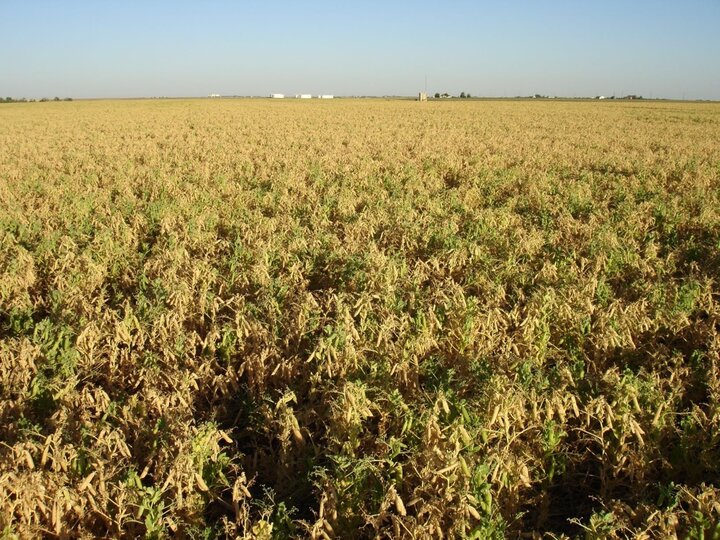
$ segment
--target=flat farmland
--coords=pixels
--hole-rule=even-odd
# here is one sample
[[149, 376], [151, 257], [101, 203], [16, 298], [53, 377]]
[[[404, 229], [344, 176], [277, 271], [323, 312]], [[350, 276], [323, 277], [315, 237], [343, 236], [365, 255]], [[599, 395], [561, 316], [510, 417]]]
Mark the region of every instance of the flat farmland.
[[717, 537], [720, 525], [720, 104], [651, 102], [292, 100], [207, 99], [0, 104], [0, 530], [4, 538], [62, 537], [315, 538], [500, 538], [548, 534], [554, 537]]

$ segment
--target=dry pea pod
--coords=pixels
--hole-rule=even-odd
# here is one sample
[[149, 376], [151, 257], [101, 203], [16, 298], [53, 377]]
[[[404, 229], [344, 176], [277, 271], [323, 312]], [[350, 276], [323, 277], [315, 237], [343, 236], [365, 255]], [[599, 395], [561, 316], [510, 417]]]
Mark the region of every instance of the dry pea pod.
[[246, 480], [245, 473], [243, 473], [237, 477], [233, 485], [233, 501], [239, 502], [243, 498], [252, 498], [251, 494], [246, 485]]
[[477, 510], [472, 506], [470, 505], [466, 505], [465, 507], [467, 511], [475, 520], [480, 521], [482, 520], [481, 516]]
[[211, 490], [209, 488], [202, 477], [200, 473], [195, 473], [194, 476], [196, 482], [201, 491], [208, 492]]
[[395, 493], [394, 497], [394, 501], [397, 512], [402, 516], [406, 516], [407, 512], [404, 504], [399, 494]]

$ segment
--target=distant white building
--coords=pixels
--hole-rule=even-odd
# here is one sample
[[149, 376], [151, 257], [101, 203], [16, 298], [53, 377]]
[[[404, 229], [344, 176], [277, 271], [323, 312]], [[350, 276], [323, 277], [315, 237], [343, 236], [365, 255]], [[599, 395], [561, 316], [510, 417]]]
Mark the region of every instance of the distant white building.
[[274, 93], [272, 94], [270, 94], [270, 98], [277, 99], [281, 99], [285, 98], [285, 96], [284, 94]]
[[216, 93], [213, 93], [209, 94], [209, 97], [212, 98], [216, 98], [221, 97], [221, 95]]
[[335, 97], [332, 95], [319, 95], [318, 98], [321, 99], [332, 99]]
[[311, 99], [312, 97], [312, 95], [310, 94], [302, 94], [298, 96], [300, 97], [298, 98], [303, 99]]

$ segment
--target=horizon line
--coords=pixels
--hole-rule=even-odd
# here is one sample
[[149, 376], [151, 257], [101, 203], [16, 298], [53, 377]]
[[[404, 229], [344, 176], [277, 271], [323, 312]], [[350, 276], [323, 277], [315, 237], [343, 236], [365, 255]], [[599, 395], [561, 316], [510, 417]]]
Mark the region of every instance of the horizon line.
[[[299, 95], [285, 95], [281, 97], [274, 97], [270, 94], [220, 94], [216, 95], [204, 94], [206, 95], [155, 96], [151, 95], [139, 96], [91, 96], [85, 97], [59, 96], [36, 98], [28, 98], [0, 97], [0, 103], [31, 103], [114, 100], [171, 100], [194, 99], [261, 99], [268, 100], [327, 101], [315, 95], [310, 98], [303, 98]], [[463, 96], [444, 93], [439, 97], [428, 93], [427, 99], [433, 101], [466, 100], [521, 100], [544, 101], [560, 100], [595, 101], [656, 101], [679, 102], [720, 102], [720, 99], [648, 97], [632, 94], [621, 96], [563, 96], [559, 95], [551, 96], [537, 94], [531, 95], [500, 96], [496, 95], [469, 95]], [[390, 99], [417, 100], [420, 92], [413, 94], [344, 94], [332, 95], [332, 99]]]

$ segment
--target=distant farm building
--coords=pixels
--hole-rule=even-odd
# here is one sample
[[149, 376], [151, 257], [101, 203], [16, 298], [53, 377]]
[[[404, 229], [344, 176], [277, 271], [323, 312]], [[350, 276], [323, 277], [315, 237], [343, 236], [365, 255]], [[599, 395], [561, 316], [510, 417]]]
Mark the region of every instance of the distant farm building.
[[335, 97], [332, 95], [319, 95], [318, 98], [321, 99], [332, 99]]
[[271, 96], [270, 97], [274, 99], [281, 99], [285, 98], [285, 96], [284, 94], [274, 93], [269, 95]]
[[303, 99], [311, 99], [312, 97], [312, 95], [310, 94], [302, 94], [298, 96], [300, 97], [298, 98]]
[[427, 93], [425, 92], [420, 92], [418, 96], [418, 101], [424, 102], [422, 101], [427, 101]]
[[216, 93], [213, 93], [209, 94], [209, 97], [212, 98], [216, 98], [221, 97], [221, 95]]

